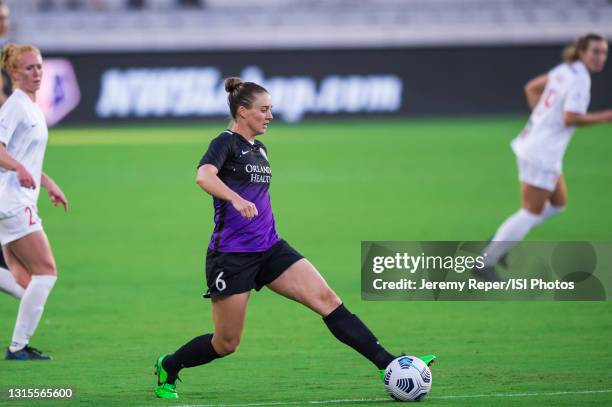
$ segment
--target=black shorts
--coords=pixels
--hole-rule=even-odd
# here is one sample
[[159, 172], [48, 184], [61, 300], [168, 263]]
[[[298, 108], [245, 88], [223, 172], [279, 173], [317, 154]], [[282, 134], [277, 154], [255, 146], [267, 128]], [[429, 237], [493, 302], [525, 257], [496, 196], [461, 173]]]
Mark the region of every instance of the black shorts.
[[220, 252], [208, 249], [206, 260], [206, 277], [208, 289], [203, 296], [207, 298], [232, 295], [249, 291], [254, 288], [258, 291], [264, 286], [272, 282], [293, 264], [304, 257], [285, 241], [281, 239], [265, 252]]

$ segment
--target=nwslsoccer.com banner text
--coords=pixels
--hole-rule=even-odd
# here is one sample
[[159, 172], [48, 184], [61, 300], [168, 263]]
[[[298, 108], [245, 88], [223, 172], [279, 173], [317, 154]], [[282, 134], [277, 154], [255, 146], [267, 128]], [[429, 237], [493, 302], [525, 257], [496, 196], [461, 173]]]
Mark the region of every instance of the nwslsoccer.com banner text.
[[413, 241], [403, 242], [381, 241], [364, 241], [361, 247], [361, 280], [362, 300], [409, 300], [478, 301], [489, 300], [608, 301], [612, 292], [612, 242], [507, 242], [508, 247], [513, 246], [506, 257], [492, 266], [487, 251], [488, 242], [460, 241]]

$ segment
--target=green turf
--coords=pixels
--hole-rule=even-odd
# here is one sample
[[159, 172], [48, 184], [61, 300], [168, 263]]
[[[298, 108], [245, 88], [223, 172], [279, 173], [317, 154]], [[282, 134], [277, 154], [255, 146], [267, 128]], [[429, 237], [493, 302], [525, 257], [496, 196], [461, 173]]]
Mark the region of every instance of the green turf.
[[[156, 357], [211, 329], [210, 304], [201, 298], [204, 285], [204, 252], [212, 227], [212, 200], [195, 185], [195, 167], [210, 139], [224, 127], [220, 124], [201, 126], [158, 126], [52, 130], [45, 168], [67, 192], [72, 209], [68, 215], [50, 205], [43, 192], [39, 207], [57, 259], [60, 277], [32, 343], [55, 356], [51, 363], [0, 362], [0, 387], [74, 386], [77, 396], [72, 402], [9, 403], [0, 399], [0, 405], [162, 406], [167, 405], [270, 403], [301, 405], [313, 400], [386, 399], [377, 371], [366, 360], [333, 339], [316, 315], [265, 290], [252, 296], [242, 344], [236, 354], [205, 367], [185, 370], [178, 388], [181, 398], [174, 402], [153, 399], [153, 365]], [[484, 240], [519, 206], [514, 158], [508, 144], [524, 120], [503, 118], [480, 120], [325, 122], [294, 125], [274, 124], [261, 140], [267, 145], [273, 170], [272, 199], [279, 233], [316, 265], [352, 311], [361, 316], [389, 350], [414, 354], [437, 353], [440, 362], [433, 368], [433, 388], [427, 406], [612, 405], [612, 393], [550, 394], [555, 393], [612, 389], [612, 303], [507, 302], [503, 303], [363, 302], [360, 298], [360, 240]], [[570, 194], [568, 211], [530, 233], [531, 240], [612, 240], [612, 200], [611, 129], [610, 125], [578, 130], [567, 154], [565, 172]], [[9, 342], [18, 304], [16, 300], [0, 294], [0, 341]], [[340, 404], [377, 405], [386, 401]], [[516, 395], [456, 398], [504, 393]]]

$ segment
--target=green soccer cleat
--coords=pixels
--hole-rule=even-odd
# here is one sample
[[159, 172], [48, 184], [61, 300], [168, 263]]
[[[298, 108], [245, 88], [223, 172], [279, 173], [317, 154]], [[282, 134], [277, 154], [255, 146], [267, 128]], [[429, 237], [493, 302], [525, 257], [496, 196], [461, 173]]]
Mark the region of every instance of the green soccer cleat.
[[[420, 359], [429, 367], [431, 367], [435, 362], [437, 358], [435, 355], [426, 355], [424, 356], [420, 356], [419, 359]], [[381, 378], [384, 382], [384, 378], [386, 369], [380, 369], [379, 372]]]
[[426, 355], [424, 356], [420, 356], [419, 359], [420, 359], [429, 367], [431, 367], [435, 362], [437, 358], [435, 355]]
[[159, 356], [155, 364], [155, 370], [154, 374], [157, 375], [157, 384], [155, 390], [155, 394], [158, 398], [169, 399], [177, 399], [178, 395], [176, 391], [176, 386], [175, 382], [178, 377], [176, 377], [174, 381], [170, 382], [168, 372], [163, 368], [162, 361], [169, 355], [166, 354]]

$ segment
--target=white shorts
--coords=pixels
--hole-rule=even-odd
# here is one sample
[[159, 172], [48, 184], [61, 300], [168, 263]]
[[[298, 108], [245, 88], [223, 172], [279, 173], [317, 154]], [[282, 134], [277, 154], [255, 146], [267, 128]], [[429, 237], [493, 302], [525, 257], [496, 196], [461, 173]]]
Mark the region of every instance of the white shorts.
[[517, 158], [519, 177], [520, 181], [532, 186], [553, 192], [556, 188], [561, 173], [556, 171], [543, 168], [533, 163], [520, 158]]
[[24, 206], [18, 210], [16, 214], [7, 218], [0, 219], [0, 244], [4, 246], [27, 235], [37, 231], [42, 230], [42, 221], [38, 215], [36, 206]]

